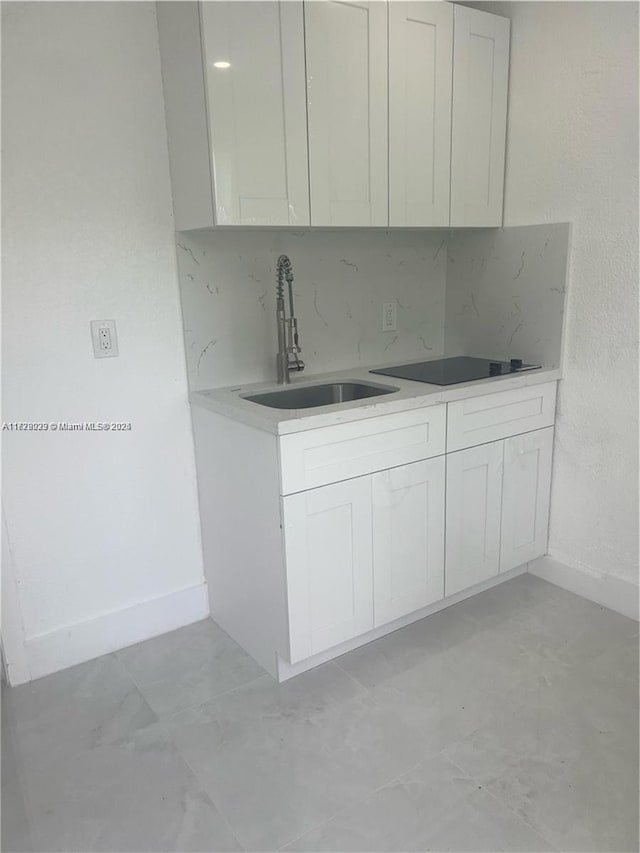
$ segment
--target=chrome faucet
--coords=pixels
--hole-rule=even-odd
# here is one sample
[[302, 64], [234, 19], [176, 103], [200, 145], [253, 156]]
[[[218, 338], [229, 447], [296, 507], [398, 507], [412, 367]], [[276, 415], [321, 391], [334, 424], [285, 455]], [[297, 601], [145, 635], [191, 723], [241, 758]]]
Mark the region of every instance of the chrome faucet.
[[[276, 266], [277, 288], [277, 298], [276, 307], [278, 338], [277, 369], [277, 384], [290, 384], [290, 371], [304, 371], [304, 363], [300, 357], [301, 350], [299, 344], [297, 321], [294, 315], [293, 296], [293, 272], [290, 259], [284, 254], [278, 257]], [[285, 279], [288, 285], [289, 305], [289, 318], [286, 317], [284, 297], [284, 283]]]

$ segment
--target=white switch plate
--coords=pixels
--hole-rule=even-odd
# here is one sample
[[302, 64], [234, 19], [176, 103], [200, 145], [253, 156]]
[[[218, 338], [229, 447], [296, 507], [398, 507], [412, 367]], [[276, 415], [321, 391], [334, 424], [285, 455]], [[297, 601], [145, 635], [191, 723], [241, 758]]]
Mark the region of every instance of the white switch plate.
[[396, 331], [397, 327], [396, 316], [396, 309], [397, 305], [396, 301], [382, 303], [382, 331]]
[[103, 320], [101, 321], [91, 321], [90, 326], [95, 358], [102, 358], [118, 356], [118, 349], [116, 327], [115, 320]]

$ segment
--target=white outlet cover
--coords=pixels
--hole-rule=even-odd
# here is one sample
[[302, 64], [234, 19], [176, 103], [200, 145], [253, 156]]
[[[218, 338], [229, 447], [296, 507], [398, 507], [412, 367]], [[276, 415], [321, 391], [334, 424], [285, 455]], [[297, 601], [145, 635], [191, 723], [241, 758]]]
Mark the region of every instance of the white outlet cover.
[[383, 332], [393, 331], [397, 331], [397, 325], [396, 312], [397, 304], [395, 300], [394, 301], [384, 302], [382, 308], [382, 324], [381, 328]]
[[100, 321], [91, 321], [90, 325], [94, 354], [94, 358], [105, 358], [118, 356], [118, 348], [116, 326], [115, 320], [104, 320]]

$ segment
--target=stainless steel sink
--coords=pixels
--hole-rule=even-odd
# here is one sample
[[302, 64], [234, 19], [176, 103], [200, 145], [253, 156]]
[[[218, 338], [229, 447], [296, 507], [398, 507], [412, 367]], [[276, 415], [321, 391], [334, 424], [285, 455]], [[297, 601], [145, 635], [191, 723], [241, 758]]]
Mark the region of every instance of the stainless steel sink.
[[316, 407], [390, 394], [399, 389], [395, 387], [355, 381], [345, 381], [300, 387], [296, 387], [246, 396], [244, 399], [265, 406], [278, 409], [299, 409]]

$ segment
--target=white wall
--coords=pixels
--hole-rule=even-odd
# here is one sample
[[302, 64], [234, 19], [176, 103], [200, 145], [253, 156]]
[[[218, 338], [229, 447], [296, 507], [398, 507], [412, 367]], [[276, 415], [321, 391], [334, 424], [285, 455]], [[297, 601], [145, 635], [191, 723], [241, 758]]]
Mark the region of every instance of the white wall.
[[[181, 326], [165, 130], [154, 3], [44, 3], [3, 3], [3, 417], [5, 421], [131, 421], [131, 433], [3, 433], [3, 499], [28, 651], [32, 650], [33, 675], [106, 650], [101, 646], [123, 644], [203, 615], [203, 580], [194, 463]], [[121, 350], [118, 358], [93, 360], [88, 321], [115, 317]], [[172, 593], [189, 588], [194, 594], [178, 596], [180, 606], [170, 607]], [[109, 637], [109, 622], [109, 614], [118, 614], [118, 632]]]
[[[293, 264], [295, 305], [306, 376], [363, 365], [390, 364], [433, 357], [443, 353], [447, 256], [447, 232], [401, 230], [389, 232], [348, 229], [344, 231], [267, 231], [185, 232], [178, 235], [178, 257], [188, 366], [191, 388], [200, 389], [275, 379], [277, 346], [275, 267], [279, 253], [288, 253]], [[382, 304], [397, 299], [397, 332], [381, 332]]]
[[638, 8], [636, 3], [594, 2], [518, 2], [481, 5], [512, 18], [512, 32], [505, 209], [505, 225], [568, 220], [573, 226], [564, 377], [560, 387], [554, 462], [549, 554], [580, 572], [638, 585], [638, 194]]

